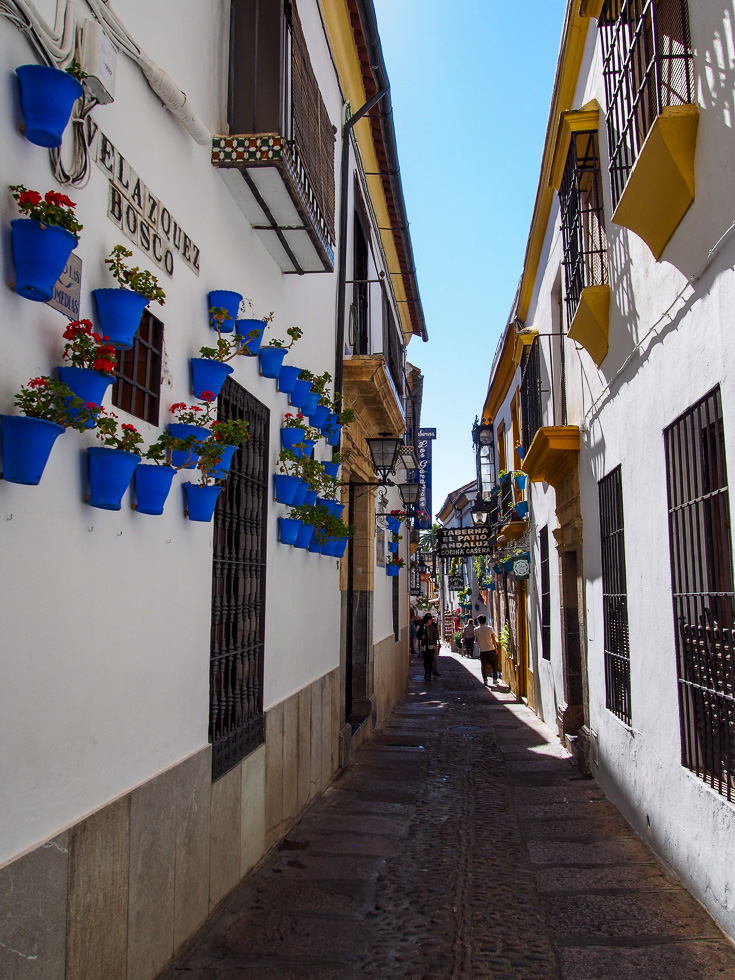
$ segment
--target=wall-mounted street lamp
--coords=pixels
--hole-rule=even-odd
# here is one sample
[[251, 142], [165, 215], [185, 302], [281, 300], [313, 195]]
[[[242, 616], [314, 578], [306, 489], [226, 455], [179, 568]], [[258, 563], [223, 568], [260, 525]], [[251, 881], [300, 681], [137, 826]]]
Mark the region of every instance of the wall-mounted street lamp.
[[475, 449], [476, 465], [477, 497], [470, 513], [471, 519], [476, 526], [482, 526], [492, 521], [492, 513], [498, 509], [494, 497], [496, 483], [495, 442], [493, 421], [480, 420], [476, 417], [472, 431], [472, 438]]
[[367, 442], [372, 464], [378, 480], [378, 485], [388, 485], [388, 476], [395, 471], [400, 451], [404, 445], [401, 438], [391, 436], [387, 433], [380, 433], [378, 437], [368, 438]]

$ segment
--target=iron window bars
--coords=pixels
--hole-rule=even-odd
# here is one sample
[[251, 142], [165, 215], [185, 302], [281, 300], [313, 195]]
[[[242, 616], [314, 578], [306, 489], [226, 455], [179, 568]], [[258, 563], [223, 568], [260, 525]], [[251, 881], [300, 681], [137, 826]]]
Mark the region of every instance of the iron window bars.
[[559, 192], [563, 241], [563, 261], [565, 277], [565, 296], [567, 323], [571, 323], [577, 311], [583, 288], [590, 286], [604, 285], [608, 283], [607, 242], [605, 230], [597, 131], [573, 132]]
[[682, 755], [682, 764], [730, 801], [735, 800], [735, 636], [733, 618], [733, 581], [730, 512], [720, 391], [718, 386], [665, 430], [672, 591], [677, 657]]
[[223, 419], [248, 419], [250, 439], [235, 453], [229, 475], [215, 511], [210, 670], [210, 741], [213, 747], [213, 779], [220, 777], [236, 765], [263, 741], [263, 668], [264, 646], [268, 435], [269, 410], [232, 380], [227, 378], [218, 402], [218, 418]]
[[549, 540], [549, 530], [547, 524], [539, 533], [540, 563], [541, 636], [542, 658], [546, 660], [551, 660], [551, 627], [550, 594]]
[[131, 349], [119, 351], [118, 367], [112, 393], [112, 405], [158, 427], [159, 421], [161, 366], [163, 346], [163, 324], [147, 310], [143, 314], [138, 331], [135, 336]]
[[613, 209], [617, 207], [630, 173], [654, 121], [666, 107], [693, 103], [695, 89], [687, 4], [687, 0], [605, 0], [599, 21], [603, 55], [603, 67], [607, 104], [607, 124]]
[[621, 470], [620, 465], [598, 483], [601, 549], [604, 640], [604, 658], [606, 693], [606, 707], [626, 724], [631, 725], [630, 660], [624, 534], [624, 521]]
[[522, 445], [527, 453], [537, 431], [543, 425], [542, 416], [541, 379], [539, 338], [535, 337], [529, 349], [522, 376], [521, 385]]

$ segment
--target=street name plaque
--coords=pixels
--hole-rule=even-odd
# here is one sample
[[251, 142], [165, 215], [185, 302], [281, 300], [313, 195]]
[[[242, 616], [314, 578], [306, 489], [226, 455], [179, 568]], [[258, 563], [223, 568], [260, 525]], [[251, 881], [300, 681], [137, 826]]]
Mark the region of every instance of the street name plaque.
[[468, 557], [487, 554], [495, 544], [496, 537], [491, 528], [487, 526], [473, 526], [461, 528], [448, 528], [439, 530], [437, 537], [437, 552], [440, 557]]

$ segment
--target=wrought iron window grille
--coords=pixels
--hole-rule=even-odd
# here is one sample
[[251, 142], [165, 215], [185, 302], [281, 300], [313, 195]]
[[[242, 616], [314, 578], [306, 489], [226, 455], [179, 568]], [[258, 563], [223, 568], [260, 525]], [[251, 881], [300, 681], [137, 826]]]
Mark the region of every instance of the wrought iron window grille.
[[161, 369], [163, 347], [163, 323], [146, 310], [143, 315], [131, 349], [119, 351], [118, 365], [115, 382], [112, 389], [112, 405], [158, 427], [159, 421]]
[[695, 87], [687, 0], [605, 0], [598, 24], [601, 34], [604, 78], [607, 103], [607, 124], [613, 209], [617, 207], [628, 178], [653, 123], [665, 107], [695, 103]]
[[619, 466], [598, 482], [602, 573], [606, 707], [629, 726], [631, 721], [630, 661], [624, 535], [624, 520], [621, 475], [621, 467]]
[[264, 741], [263, 704], [263, 674], [265, 623], [266, 520], [267, 515], [269, 410], [228, 377], [218, 401], [218, 419], [248, 419], [250, 438], [235, 454], [226, 484], [215, 511], [210, 670], [210, 722], [209, 739], [212, 744], [213, 779], [221, 777]]
[[548, 661], [551, 657], [551, 619], [550, 586], [549, 545], [549, 530], [547, 524], [539, 533], [540, 567], [541, 644], [542, 658]]
[[540, 355], [539, 338], [535, 337], [527, 353], [520, 386], [521, 394], [521, 409], [522, 445], [527, 453], [537, 431], [543, 424], [542, 413]]
[[563, 243], [563, 257], [567, 324], [571, 323], [578, 308], [583, 288], [591, 286], [608, 284], [607, 241], [605, 230], [597, 131], [573, 132], [559, 192]]
[[735, 800], [735, 624], [730, 512], [720, 391], [718, 386], [665, 430], [671, 573], [679, 694], [682, 764], [730, 801]]

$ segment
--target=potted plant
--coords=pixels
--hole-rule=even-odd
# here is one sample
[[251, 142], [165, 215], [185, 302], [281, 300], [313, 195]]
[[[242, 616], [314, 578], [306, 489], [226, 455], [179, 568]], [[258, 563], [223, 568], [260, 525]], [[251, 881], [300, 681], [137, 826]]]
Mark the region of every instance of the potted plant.
[[403, 539], [402, 535], [396, 534], [392, 534], [391, 539], [388, 543], [388, 547], [390, 552], [394, 554], [397, 553], [399, 546], [399, 542]]
[[174, 403], [169, 410], [176, 420], [168, 425], [169, 432], [174, 438], [185, 441], [187, 447], [183, 450], [177, 448], [172, 451], [171, 458], [172, 465], [177, 468], [193, 468], [197, 462], [196, 447], [209, 437], [210, 432], [209, 427], [215, 418], [213, 405], [214, 397], [211, 392], [202, 392], [205, 405], [197, 405], [187, 406], [185, 402]]
[[[213, 290], [208, 293], [209, 317], [209, 324], [212, 329], [217, 330], [218, 334], [234, 332], [239, 310], [243, 300], [242, 294], [228, 290]], [[212, 318], [212, 309], [223, 310], [225, 315], [218, 322]]]
[[196, 466], [200, 475], [199, 483], [185, 482], [183, 486], [185, 498], [185, 513], [190, 521], [207, 523], [212, 520], [218, 497], [222, 490], [226, 474], [219, 475], [225, 448], [223, 443], [208, 439], [197, 444], [195, 448], [197, 459]]
[[297, 456], [301, 455], [302, 445], [306, 436], [306, 420], [302, 414], [299, 412], [295, 414], [291, 413], [285, 413], [281, 430], [281, 442], [283, 448], [294, 451]]
[[213, 479], [221, 479], [227, 476], [235, 453], [249, 438], [249, 421], [240, 419], [230, 419], [226, 420], [214, 420], [210, 426], [211, 440], [215, 446], [221, 447], [223, 450], [220, 462], [212, 471]]
[[276, 380], [280, 374], [285, 356], [291, 348], [303, 335], [303, 331], [299, 327], [295, 326], [287, 329], [286, 333], [291, 339], [288, 345], [277, 338], [270, 339], [267, 345], [261, 346], [259, 351], [260, 367], [260, 375]]
[[393, 556], [386, 564], [386, 572], [389, 577], [394, 577], [398, 576], [400, 569], [404, 567], [405, 563], [404, 559]]
[[518, 490], [525, 490], [526, 486], [527, 476], [522, 470], [513, 470], [513, 477], [515, 485]]
[[105, 262], [120, 288], [105, 288], [92, 290], [96, 305], [97, 315], [103, 334], [107, 335], [110, 344], [116, 348], [127, 349], [131, 347], [144, 310], [151, 301], [164, 305], [166, 293], [158, 286], [157, 277], [147, 270], [141, 271], [138, 266], [128, 266], [124, 260], [131, 257], [133, 253], [122, 245], [115, 245]]
[[15, 396], [14, 403], [22, 415], [2, 415], [2, 434], [3, 478], [9, 482], [30, 485], [38, 485], [56, 439], [69, 427], [82, 431], [93, 417], [97, 406], [87, 406], [62, 382], [43, 376], [31, 379]]
[[149, 446], [143, 454], [143, 459], [135, 469], [135, 481], [136, 501], [134, 508], [137, 513], [157, 516], [161, 515], [177, 469], [167, 463], [173, 450], [186, 453], [188, 448], [184, 440], [176, 439], [168, 432], [162, 432], [154, 443]]
[[252, 356], [248, 345], [256, 339], [258, 332], [252, 331], [246, 338], [236, 331], [231, 338], [222, 338], [223, 326], [229, 318], [229, 312], [223, 307], [211, 307], [210, 312], [210, 322], [219, 334], [216, 347], [201, 347], [199, 358], [191, 358], [192, 380], [192, 392], [197, 398], [201, 398], [201, 391], [211, 391], [215, 396], [219, 394], [226, 378], [234, 370], [227, 363], [238, 356]]
[[329, 446], [336, 446], [339, 444], [341, 433], [343, 426], [353, 423], [355, 419], [355, 413], [353, 409], [344, 409], [338, 410], [341, 403], [341, 395], [337, 393], [330, 413], [322, 429], [326, 436], [326, 441]]
[[401, 525], [401, 521], [404, 516], [404, 511], [393, 510], [386, 516], [386, 520], [389, 531], [393, 534], [398, 534]]
[[[107, 341], [108, 337], [94, 333], [92, 322], [87, 319], [70, 321], [62, 337], [68, 342], [64, 346], [62, 358], [69, 363], [57, 368], [61, 381], [68, 385], [72, 392], [86, 404], [100, 405], [107, 389], [114, 379], [117, 362], [117, 356], [114, 348]], [[88, 428], [95, 423], [90, 420]]]
[[25, 217], [11, 220], [12, 249], [15, 272], [15, 280], [12, 287], [17, 294], [33, 301], [45, 303], [53, 297], [55, 284], [63, 272], [72, 250], [76, 247], [82, 226], [74, 213], [76, 204], [65, 195], [49, 190], [43, 198], [38, 191], [26, 189], [23, 185], [12, 185], [10, 189], [20, 211]]
[[297, 407], [302, 408], [308, 397], [311, 391], [311, 383], [309, 379], [314, 376], [310, 372], [305, 369], [301, 369], [290, 393], [290, 404]]
[[[258, 354], [263, 333], [266, 327], [274, 319], [274, 312], [272, 311], [264, 317], [248, 317], [237, 321], [235, 325], [236, 329], [242, 325], [242, 333], [246, 338], [239, 353], [244, 356], [257, 356]], [[249, 306], [252, 314], [253, 305], [251, 300], [246, 298], [243, 302]]]
[[48, 148], [61, 147], [64, 130], [69, 120], [74, 104], [83, 94], [82, 80], [85, 76], [75, 61], [66, 70], [40, 65], [24, 65], [15, 69], [20, 85], [21, 106], [24, 118], [23, 135], [33, 144]]
[[90, 492], [87, 501], [91, 506], [108, 510], [120, 510], [122, 497], [129, 485], [136, 467], [142, 458], [136, 451], [143, 439], [134, 425], [127, 423], [118, 426], [118, 417], [113, 413], [108, 413], [102, 408], [97, 411], [95, 433], [102, 443], [102, 447], [88, 447]]
[[319, 377], [304, 369], [300, 374], [299, 379], [309, 381], [311, 389], [302, 407], [304, 414], [309, 416], [311, 424], [316, 428], [320, 428], [326, 420], [329, 414], [331, 402], [328, 390], [328, 385], [332, 379], [329, 373], [325, 372]]

